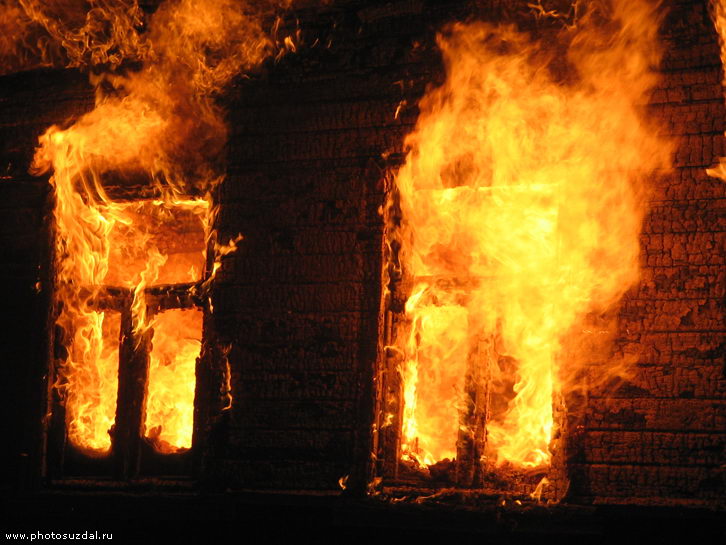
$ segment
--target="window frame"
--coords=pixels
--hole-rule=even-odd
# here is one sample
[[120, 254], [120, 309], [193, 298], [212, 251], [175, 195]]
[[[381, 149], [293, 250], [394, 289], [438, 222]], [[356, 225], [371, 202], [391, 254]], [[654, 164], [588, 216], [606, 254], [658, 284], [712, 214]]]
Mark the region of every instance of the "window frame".
[[[185, 478], [194, 476], [199, 459], [200, 419], [209, 411], [199, 406], [210, 402], [200, 392], [200, 380], [205, 384], [211, 383], [213, 377], [208, 372], [202, 376], [207, 366], [202, 362], [215, 355], [206, 346], [211, 335], [209, 298], [214, 260], [214, 235], [207, 237], [204, 268], [198, 281], [168, 284], [157, 284], [144, 288], [146, 311], [149, 318], [166, 311], [195, 309], [202, 312], [201, 348], [196, 360], [193, 435], [191, 448], [174, 453], [159, 453], [144, 436], [145, 403], [147, 395], [153, 328], [138, 333], [134, 331], [132, 320], [133, 288], [102, 286], [90, 303], [99, 312], [115, 312], [120, 314], [118, 384], [114, 424], [109, 431], [111, 445], [108, 454], [93, 456], [70, 444], [66, 430], [66, 411], [60, 394], [54, 386], [59, 370], [68, 356], [62, 333], [56, 324], [60, 313], [55, 274], [57, 228], [54, 217], [55, 195], [51, 192], [48, 220], [49, 225], [44, 280], [48, 308], [47, 335], [48, 341], [47, 406], [44, 426], [42, 474], [48, 484], [56, 484], [77, 479], [95, 479], [131, 482], [146, 478], [165, 477]], [[157, 200], [156, 196], [123, 195], [112, 202], [137, 202]], [[210, 209], [208, 219], [210, 230], [215, 218]]]

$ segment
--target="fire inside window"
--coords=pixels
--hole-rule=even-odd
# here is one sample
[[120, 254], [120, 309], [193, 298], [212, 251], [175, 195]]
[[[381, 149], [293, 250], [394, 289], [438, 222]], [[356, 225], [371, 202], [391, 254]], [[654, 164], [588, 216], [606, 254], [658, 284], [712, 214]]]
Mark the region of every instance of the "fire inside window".
[[196, 365], [201, 349], [203, 318], [202, 282], [209, 276], [206, 247], [209, 218], [209, 201], [201, 199], [173, 199], [94, 202], [90, 199], [74, 199], [73, 216], [68, 218], [59, 193], [56, 208], [55, 372], [53, 420], [50, 431], [51, 477], [102, 472], [120, 478], [136, 477], [145, 461], [171, 455], [183, 456], [192, 446]]
[[[653, 171], [670, 168], [671, 143], [650, 127], [643, 107], [656, 81], [658, 19], [647, 5], [625, 3], [604, 18], [584, 18], [573, 27], [574, 35], [551, 35], [552, 41], [539, 41], [510, 27], [485, 24], [455, 25], [438, 37], [447, 77], [420, 100], [416, 126], [406, 139], [407, 156], [395, 177], [393, 195], [389, 204], [389, 272], [385, 364], [382, 368], [379, 422], [383, 478], [481, 487], [514, 487], [518, 481], [535, 496], [563, 464], [565, 431], [584, 377], [595, 382], [615, 379], [634, 362], [624, 351], [616, 356], [610, 349], [619, 302], [639, 280], [640, 238], [645, 198]], [[574, 77], [565, 79], [551, 68], [561, 46]], [[625, 22], [642, 21], [643, 28]]]

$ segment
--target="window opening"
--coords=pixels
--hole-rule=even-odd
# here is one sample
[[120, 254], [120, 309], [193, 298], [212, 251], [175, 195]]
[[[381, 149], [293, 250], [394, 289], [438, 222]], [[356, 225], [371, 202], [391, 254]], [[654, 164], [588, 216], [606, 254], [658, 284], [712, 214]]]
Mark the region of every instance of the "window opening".
[[56, 286], [54, 298], [56, 308], [53, 423], [50, 430], [51, 476], [106, 475], [126, 480], [140, 475], [144, 460], [161, 471], [178, 470], [181, 464], [159, 462], [161, 457], [184, 458], [192, 447], [196, 367], [201, 348], [205, 306], [203, 284], [211, 273], [206, 254], [210, 220], [210, 201], [198, 198], [174, 198], [95, 202], [77, 191], [74, 195], [73, 217], [65, 216], [62, 201], [56, 207]]

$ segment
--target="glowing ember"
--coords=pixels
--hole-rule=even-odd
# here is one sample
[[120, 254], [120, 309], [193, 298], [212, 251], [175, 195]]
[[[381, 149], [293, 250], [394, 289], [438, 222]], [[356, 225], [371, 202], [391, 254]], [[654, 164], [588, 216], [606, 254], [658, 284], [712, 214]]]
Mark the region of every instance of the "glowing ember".
[[[644, 123], [641, 107], [657, 80], [653, 71], [659, 63], [657, 7], [647, 2], [619, 0], [603, 4], [557, 35], [559, 49], [533, 40], [512, 28], [479, 23], [451, 25], [439, 38], [447, 73], [446, 82], [423, 97], [416, 129], [407, 139], [408, 157], [396, 178], [404, 221], [400, 233], [404, 268], [414, 284], [405, 311], [411, 325], [401, 348], [405, 352], [402, 457], [426, 464], [457, 456], [457, 436], [474, 434], [462, 414], [471, 409], [487, 416], [485, 457], [488, 462], [523, 467], [545, 467], [551, 460], [550, 444], [553, 434], [553, 396], [563, 389], [584, 357], [576, 351], [561, 351], [564, 340], [581, 333], [586, 314], [611, 309], [638, 278], [639, 232], [644, 211], [645, 177], [655, 169], [668, 167], [672, 148]], [[568, 78], [554, 72], [558, 62], [567, 67]]]

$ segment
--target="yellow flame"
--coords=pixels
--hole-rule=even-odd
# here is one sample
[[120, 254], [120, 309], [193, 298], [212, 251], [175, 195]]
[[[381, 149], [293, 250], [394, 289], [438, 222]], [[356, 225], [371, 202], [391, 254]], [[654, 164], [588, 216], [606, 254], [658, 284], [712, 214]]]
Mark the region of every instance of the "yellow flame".
[[169, 310], [154, 317], [152, 324], [154, 332], [153, 336], [148, 385], [149, 389], [146, 404], [145, 436], [153, 439], [158, 451], [167, 453], [190, 447], [192, 443], [195, 378], [195, 365], [201, 349], [202, 311], [197, 310]]
[[644, 120], [642, 105], [658, 78], [654, 72], [659, 60], [657, 4], [619, 0], [603, 3], [556, 36], [565, 56], [557, 58], [555, 46], [535, 41], [512, 27], [476, 23], [451, 25], [438, 39], [446, 69], [446, 81], [421, 99], [419, 123], [407, 140], [408, 158], [396, 178], [404, 221], [400, 232], [404, 268], [413, 281], [413, 291], [405, 310], [411, 325], [405, 344], [402, 456], [428, 463], [456, 456], [457, 434], [473, 432], [460, 416], [468, 406], [487, 413], [486, 458], [497, 464], [532, 467], [547, 465], [551, 460], [550, 443], [553, 433], [553, 395], [564, 388], [583, 358], [576, 351], [562, 353], [563, 340], [581, 327], [587, 313], [612, 308], [638, 277], [639, 234], [644, 210], [645, 178], [655, 169], [669, 167], [671, 148]]
[[[52, 41], [63, 46], [68, 66], [97, 66], [90, 79], [96, 87], [96, 107], [64, 129], [53, 125], [41, 138], [32, 169], [36, 173], [51, 171], [56, 200], [56, 299], [59, 310], [58, 322], [69, 354], [59, 365], [57, 385], [65, 401], [68, 435], [72, 444], [92, 455], [107, 453], [111, 445], [110, 430], [114, 421], [118, 382], [119, 308], [104, 310], [102, 301], [109, 287], [124, 288], [132, 293], [131, 316], [138, 340], [145, 331], [153, 331], [144, 432], [163, 453], [191, 446], [195, 374], [193, 366], [201, 348], [201, 313], [194, 311], [151, 310], [147, 289], [160, 284], [198, 282], [206, 268], [205, 251], [215, 212], [211, 205], [211, 192], [221, 180], [219, 161], [227, 134], [221, 112], [212, 99], [239, 73], [254, 68], [271, 53], [272, 42], [260, 26], [264, 9], [276, 7], [276, 2], [261, 4], [231, 0], [177, 0], [165, 2], [147, 19], [133, 0], [110, 3], [100, 0], [73, 4], [73, 10], [63, 12], [61, 3], [20, 0], [24, 12], [16, 17], [43, 28]], [[131, 203], [115, 201], [109, 196], [105, 179], [117, 173], [143, 181], [142, 194], [153, 198]], [[141, 62], [141, 70], [123, 70], [124, 61]], [[215, 254], [233, 252], [239, 237], [228, 247], [217, 248]]]
[[[726, 66], [726, 2], [723, 0], [711, 0], [711, 13], [714, 25], [719, 37], [720, 55], [722, 66]], [[726, 181], [726, 158], [721, 157], [718, 164], [713, 168], [707, 169], [707, 173], [711, 176], [719, 178]], [[726, 76], [721, 86], [726, 87]]]

